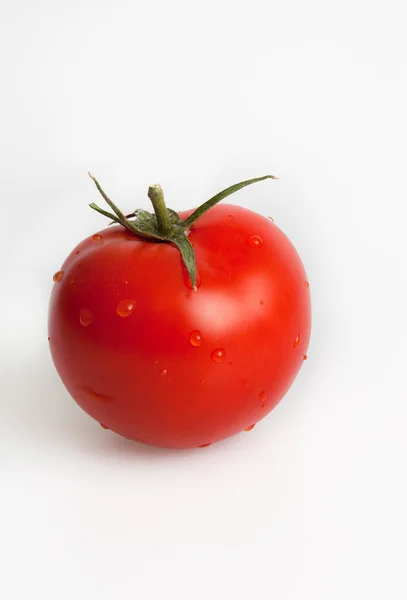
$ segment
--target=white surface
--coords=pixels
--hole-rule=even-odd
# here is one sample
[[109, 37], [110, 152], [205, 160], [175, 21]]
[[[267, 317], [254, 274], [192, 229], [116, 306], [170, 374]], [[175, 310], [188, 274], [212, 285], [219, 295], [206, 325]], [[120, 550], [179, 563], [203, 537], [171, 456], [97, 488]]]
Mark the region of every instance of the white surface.
[[[54, 600], [126, 598], [190, 600], [263, 599], [359, 600], [363, 598], [406, 599], [406, 453], [407, 268], [406, 215], [407, 115], [405, 7], [404, 1], [277, 1], [155, 2], [76, 0], [61, 2], [19, 0], [2, 4], [0, 23], [1, 76], [0, 121], [1, 246], [0, 539], [0, 596], [6, 600]], [[272, 216], [294, 242], [308, 270], [313, 300], [313, 335], [307, 363], [283, 403], [251, 432], [195, 452], [170, 452], [138, 446], [103, 430], [77, 407], [64, 390], [48, 355], [46, 315], [52, 275], [78, 240], [105, 225], [86, 205], [98, 198], [86, 170], [91, 169], [122, 208], [147, 207], [146, 190], [150, 183], [161, 182], [170, 206], [180, 209], [193, 206], [236, 181], [270, 172], [280, 175], [281, 182], [266, 182], [240, 192], [232, 201]]]

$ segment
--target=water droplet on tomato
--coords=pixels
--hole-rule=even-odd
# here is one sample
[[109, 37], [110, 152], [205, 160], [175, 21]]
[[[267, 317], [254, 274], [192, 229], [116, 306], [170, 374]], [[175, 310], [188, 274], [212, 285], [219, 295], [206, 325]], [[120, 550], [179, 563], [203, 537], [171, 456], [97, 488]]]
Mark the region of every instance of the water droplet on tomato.
[[308, 357], [306, 353], [305, 355], [304, 353], [303, 358], [304, 361], [307, 360]]
[[164, 377], [167, 375], [167, 369], [162, 369], [160, 370], [160, 374], [163, 378]]
[[116, 311], [119, 316], [124, 317], [128, 317], [134, 312], [136, 304], [134, 300], [130, 299], [124, 299], [119, 302], [116, 308]]
[[102, 243], [103, 241], [103, 239], [101, 235], [100, 234], [96, 234], [91, 237], [92, 241], [95, 242]]
[[233, 216], [229, 214], [228, 217], [229, 220], [233, 220]]
[[260, 399], [263, 403], [264, 402], [266, 398], [266, 395], [265, 391], [262, 391], [260, 394]]
[[247, 432], [252, 431], [255, 426], [255, 424], [253, 424], [248, 427], [243, 430]]
[[62, 280], [64, 273], [63, 271], [57, 271], [53, 276], [53, 281], [56, 282], [60, 282]]
[[86, 327], [88, 326], [93, 322], [94, 318], [94, 314], [88, 309], [82, 309], [80, 312], [79, 319], [82, 326]]
[[225, 358], [226, 353], [224, 349], [222, 348], [217, 348], [211, 353], [211, 357], [214, 362], [218, 364], [222, 362]]
[[105, 425], [102, 423], [100, 423], [101, 427], [106, 430], [109, 430], [109, 428]]
[[270, 216], [266, 217], [271, 221], [274, 222], [274, 218]]
[[78, 250], [74, 253], [77, 255], [80, 254], [80, 250]]
[[310, 285], [308, 281], [305, 281], [305, 287], [309, 288]]
[[299, 345], [301, 337], [300, 338], [300, 334], [297, 334], [297, 335], [294, 341], [294, 348], [295, 348]]
[[114, 402], [114, 398], [113, 397], [106, 394], [100, 393], [91, 388], [85, 388], [84, 390], [87, 396], [92, 400], [96, 402], [103, 403], [110, 402]]
[[201, 384], [205, 384], [206, 382], [206, 380], [205, 379], [201, 379], [200, 382]]
[[48, 335], [48, 341], [52, 340], [51, 339]]
[[203, 341], [203, 337], [201, 332], [198, 330], [193, 330], [189, 335], [189, 342], [190, 342], [192, 346], [197, 347], [201, 345]]
[[72, 278], [69, 280], [69, 284], [72, 285], [75, 283], [75, 279], [73, 278]]
[[263, 305], [264, 305], [264, 300], [260, 300], [260, 304]]
[[202, 444], [197, 447], [199, 448], [205, 448], [211, 445], [211, 443], [204, 443], [206, 444]]
[[252, 235], [248, 240], [248, 245], [251, 247], [255, 248], [259, 248], [263, 245], [263, 241], [261, 237], [256, 235]]

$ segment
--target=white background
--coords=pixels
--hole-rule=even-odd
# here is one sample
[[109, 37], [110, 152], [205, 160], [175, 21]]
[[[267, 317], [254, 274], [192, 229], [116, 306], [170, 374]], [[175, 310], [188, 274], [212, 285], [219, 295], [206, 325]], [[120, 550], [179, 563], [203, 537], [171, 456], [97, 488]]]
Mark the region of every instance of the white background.
[[[140, 598], [144, 600], [307, 599], [317, 600], [406, 599], [406, 564], [407, 348], [406, 189], [407, 143], [406, 12], [404, 0], [191, 1], [2, 0], [0, 11], [0, 190], [1, 194], [0, 329], [1, 340], [0, 387], [0, 596], [6, 600], [50, 600]], [[176, 452], [139, 446], [105, 431], [82, 412], [63, 389], [51, 361], [47, 341], [47, 305], [54, 273], [77, 241], [106, 225], [87, 205], [98, 197], [86, 173], [90, 168], [124, 210], [147, 205], [146, 190], [150, 183], [161, 182], [171, 208], [194, 207], [231, 183], [270, 172], [281, 177], [241, 191], [232, 201], [271, 216], [295, 243], [308, 271], [313, 303], [313, 334], [307, 362], [285, 400], [253, 430], [203, 450]]]

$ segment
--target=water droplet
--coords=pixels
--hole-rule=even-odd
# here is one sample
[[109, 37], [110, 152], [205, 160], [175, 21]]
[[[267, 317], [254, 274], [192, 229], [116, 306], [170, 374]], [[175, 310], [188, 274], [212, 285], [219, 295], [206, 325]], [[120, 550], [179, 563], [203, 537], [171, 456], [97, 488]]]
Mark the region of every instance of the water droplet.
[[233, 220], [233, 216], [229, 214], [228, 217], [229, 220]]
[[199, 448], [203, 448], [207, 447], [211, 445], [211, 443], [204, 443], [206, 444], [202, 444], [197, 447]]
[[79, 319], [82, 326], [86, 327], [88, 326], [93, 322], [94, 318], [94, 314], [88, 309], [82, 309], [80, 312]]
[[57, 271], [53, 276], [53, 281], [56, 282], [60, 282], [62, 280], [64, 273], [63, 271]]
[[75, 253], [77, 256], [80, 252], [80, 250], [77, 250]]
[[69, 280], [69, 284], [72, 285], [75, 283], [75, 279], [73, 278], [72, 278]]
[[154, 360], [153, 362], [154, 364], [158, 364], [158, 360]]
[[214, 362], [218, 364], [222, 362], [225, 358], [226, 353], [224, 349], [222, 348], [217, 348], [211, 353], [211, 357]]
[[294, 341], [294, 348], [295, 348], [299, 345], [301, 337], [300, 338], [300, 334], [297, 334], [297, 335]]
[[307, 360], [308, 356], [305, 354], [304, 353], [303, 358], [304, 361]]
[[206, 380], [205, 379], [201, 379], [200, 382], [201, 384], [205, 384], [206, 382]]
[[264, 402], [266, 398], [266, 395], [265, 391], [262, 391], [260, 394], [260, 399], [263, 403]]
[[248, 427], [243, 430], [247, 432], [252, 431], [255, 426], [255, 424], [253, 424]]
[[95, 242], [102, 243], [103, 241], [103, 239], [101, 235], [100, 234], [96, 234], [91, 237], [92, 241]]
[[51, 339], [48, 335], [48, 341], [52, 340]]
[[259, 248], [263, 245], [263, 241], [261, 237], [256, 235], [252, 235], [248, 240], [248, 245], [251, 247], [255, 248]]
[[201, 345], [203, 341], [203, 337], [201, 332], [199, 330], [195, 330], [190, 333], [189, 337], [189, 341], [192, 346], [197, 347]]
[[305, 287], [309, 288], [310, 285], [308, 281], [306, 281], [304, 282], [305, 286]]
[[160, 374], [163, 378], [164, 377], [167, 375], [167, 369], [162, 369], [160, 370]]
[[260, 300], [260, 304], [263, 305], [264, 305], [264, 300]]
[[89, 387], [84, 387], [83, 390], [87, 396], [89, 398], [95, 402], [105, 403], [106, 402], [113, 402], [116, 400], [112, 397], [114, 396], [109, 396], [106, 394], [102, 394]]
[[110, 429], [105, 425], [102, 423], [100, 423], [101, 427], [106, 430]]
[[274, 218], [270, 216], [266, 217], [271, 221], [274, 222]]
[[136, 304], [134, 300], [130, 299], [124, 299], [119, 302], [116, 308], [116, 311], [119, 316], [124, 317], [128, 317], [134, 312]]
[[89, 388], [85, 390], [87, 395], [91, 400], [102, 403], [110, 402], [114, 402], [114, 398], [113, 397], [106, 394], [100, 393], [99, 393]]

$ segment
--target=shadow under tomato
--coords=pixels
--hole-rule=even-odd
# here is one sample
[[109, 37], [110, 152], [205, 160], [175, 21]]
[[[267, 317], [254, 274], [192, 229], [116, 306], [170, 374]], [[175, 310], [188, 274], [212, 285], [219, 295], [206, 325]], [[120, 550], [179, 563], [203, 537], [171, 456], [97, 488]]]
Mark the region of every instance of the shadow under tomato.
[[132, 457], [150, 461], [161, 461], [166, 458], [179, 461], [190, 460], [191, 455], [209, 456], [214, 452], [227, 452], [234, 446], [249, 443], [248, 434], [243, 433], [205, 447], [193, 449], [172, 449], [156, 447], [125, 438], [109, 430], [104, 429], [78, 406], [64, 387], [55, 369], [47, 345], [38, 350], [31, 360], [9, 362], [0, 364], [1, 385], [0, 404], [0, 435], [13, 439], [11, 445], [16, 442], [28, 450], [33, 446], [45, 449], [54, 455], [61, 453], [83, 454], [100, 457], [104, 460], [122, 456], [126, 458]]

